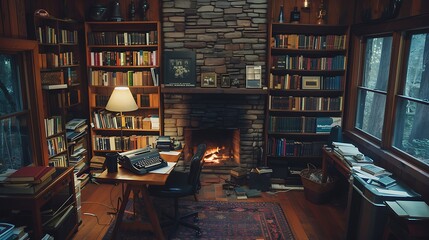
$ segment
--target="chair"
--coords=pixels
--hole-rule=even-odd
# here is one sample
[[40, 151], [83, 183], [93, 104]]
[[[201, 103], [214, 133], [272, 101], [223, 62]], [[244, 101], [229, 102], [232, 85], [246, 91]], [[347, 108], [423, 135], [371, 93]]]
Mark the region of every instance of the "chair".
[[201, 187], [200, 182], [200, 176], [203, 164], [203, 159], [206, 149], [206, 144], [200, 144], [197, 149], [191, 160], [189, 173], [172, 171], [168, 178], [165, 185], [161, 186], [153, 185], [149, 187], [149, 192], [151, 196], [166, 198], [170, 198], [174, 200], [174, 217], [168, 216], [172, 221], [161, 225], [164, 226], [173, 224], [174, 226], [169, 235], [169, 238], [173, 237], [179, 225], [182, 225], [196, 230], [196, 236], [201, 237], [201, 229], [197, 226], [186, 222], [183, 220], [190, 217], [194, 217], [194, 221], [198, 221], [198, 212], [194, 212], [183, 216], [179, 216], [179, 206], [178, 202], [180, 198], [194, 195], [193, 196], [197, 202], [196, 195]]

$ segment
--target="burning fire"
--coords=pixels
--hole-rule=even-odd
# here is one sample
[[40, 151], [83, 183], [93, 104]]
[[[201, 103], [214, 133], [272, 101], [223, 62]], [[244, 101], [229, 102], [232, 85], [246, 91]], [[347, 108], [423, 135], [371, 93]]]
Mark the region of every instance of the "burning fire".
[[218, 147], [214, 148], [206, 150], [206, 156], [204, 157], [204, 161], [210, 163], [219, 163], [220, 161], [220, 159], [218, 155], [220, 151], [220, 149], [221, 148]]

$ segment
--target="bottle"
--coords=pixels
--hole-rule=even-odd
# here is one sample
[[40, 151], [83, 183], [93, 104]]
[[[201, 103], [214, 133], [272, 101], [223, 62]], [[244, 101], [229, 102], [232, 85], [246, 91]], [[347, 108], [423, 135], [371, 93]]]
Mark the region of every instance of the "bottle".
[[290, 17], [290, 22], [293, 23], [299, 23], [300, 19], [300, 12], [299, 12], [297, 7], [295, 6], [293, 10], [292, 12], [291, 10]]
[[284, 21], [284, 9], [282, 4], [280, 7], [280, 10], [278, 20], [279, 23], [283, 23]]

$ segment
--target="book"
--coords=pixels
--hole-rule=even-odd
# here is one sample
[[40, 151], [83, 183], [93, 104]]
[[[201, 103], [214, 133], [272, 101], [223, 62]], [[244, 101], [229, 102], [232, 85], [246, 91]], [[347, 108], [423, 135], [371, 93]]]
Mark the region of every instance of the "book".
[[42, 182], [51, 176], [56, 170], [54, 167], [42, 166], [26, 166], [19, 169], [15, 172], [10, 175], [6, 180], [8, 182], [27, 182], [38, 183]]
[[258, 174], [271, 173], [274, 171], [270, 168], [264, 167], [258, 167], [257, 169], [256, 167], [256, 171]]
[[51, 182], [50, 179], [52, 178], [49, 178], [44, 181], [40, 183], [32, 183], [22, 184], [16, 183], [18, 184], [12, 183], [5, 183], [0, 185], [0, 193], [3, 194], [34, 194], [36, 193]]
[[86, 119], [80, 119], [74, 118], [76, 119], [73, 119], [66, 123], [66, 129], [69, 130], [73, 130], [73, 131], [77, 129], [79, 127], [85, 124], [86, 123]]
[[247, 175], [247, 169], [240, 167], [236, 167], [230, 170], [230, 175], [235, 177], [239, 177]]
[[386, 201], [386, 203], [398, 216], [403, 217], [419, 219], [429, 219], [429, 206], [423, 201], [412, 201], [399, 200], [395, 201]]
[[62, 89], [66, 89], [67, 88], [67, 84], [57, 84], [53, 85], [42, 85], [42, 88], [48, 90]]
[[0, 222], [0, 239], [7, 239], [12, 235], [15, 225], [8, 223]]
[[373, 164], [368, 164], [361, 166], [361, 170], [370, 174], [374, 176], [389, 175], [391, 175], [391, 173], [387, 171], [383, 168], [375, 165]]

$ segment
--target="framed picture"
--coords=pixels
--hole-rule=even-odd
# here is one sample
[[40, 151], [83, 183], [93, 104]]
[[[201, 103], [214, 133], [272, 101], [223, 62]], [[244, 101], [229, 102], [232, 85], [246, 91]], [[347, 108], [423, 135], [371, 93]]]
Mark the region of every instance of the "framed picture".
[[201, 87], [209, 87], [213, 88], [217, 87], [217, 82], [216, 73], [212, 72], [208, 73], [202, 73], [201, 76]]
[[302, 79], [302, 89], [320, 89], [320, 76], [303, 76]]
[[262, 87], [261, 83], [262, 79], [262, 67], [260, 66], [246, 66], [246, 88], [260, 88]]
[[223, 88], [227, 88], [231, 87], [231, 82], [230, 77], [227, 73], [226, 75], [222, 75], [221, 82], [221, 87]]
[[166, 51], [164, 54], [164, 85], [170, 87], [196, 87], [196, 72], [195, 70], [196, 66], [196, 62], [195, 60], [196, 56], [195, 52], [191, 51]]

